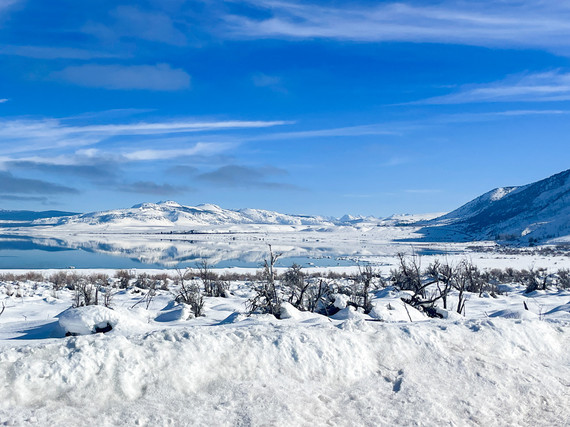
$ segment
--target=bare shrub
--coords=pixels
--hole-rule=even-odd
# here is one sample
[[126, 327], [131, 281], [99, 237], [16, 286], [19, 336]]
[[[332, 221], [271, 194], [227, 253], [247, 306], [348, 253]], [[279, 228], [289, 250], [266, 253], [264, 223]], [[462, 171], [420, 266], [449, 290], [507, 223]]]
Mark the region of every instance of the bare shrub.
[[151, 286], [153, 285], [154, 281], [149, 274], [145, 273], [141, 273], [139, 274], [138, 274], [135, 281], [134, 282], [134, 286], [135, 286], [141, 289], [147, 289]]
[[556, 274], [557, 280], [557, 285], [561, 288], [565, 289], [569, 289], [570, 287], [570, 269], [559, 269]]
[[546, 290], [548, 285], [549, 276], [545, 268], [536, 268], [532, 267], [527, 270], [521, 270], [519, 273], [517, 278], [518, 282], [525, 286], [525, 293], [533, 292], [539, 290]]
[[444, 310], [448, 308], [448, 295], [453, 286], [453, 281], [455, 273], [453, 267], [447, 262], [443, 263], [436, 259], [432, 264], [430, 264], [426, 270], [427, 276], [435, 283], [443, 305]]
[[397, 269], [391, 271], [391, 280], [394, 286], [401, 290], [407, 290], [411, 291], [416, 295], [420, 297], [425, 297], [425, 287], [422, 282], [421, 269], [421, 260], [419, 256], [414, 255], [408, 260], [403, 253], [398, 253], [397, 256], [398, 257], [399, 265]]
[[44, 282], [45, 278], [43, 274], [39, 272], [31, 271], [29, 271], [20, 276], [19, 280], [25, 281], [40, 282]]
[[306, 310], [306, 293], [309, 283], [305, 279], [305, 275], [302, 271], [300, 266], [294, 263], [291, 267], [284, 272], [281, 278], [281, 282], [284, 295], [288, 302], [298, 309], [302, 310]]
[[94, 305], [103, 305], [109, 308], [114, 294], [110, 286], [110, 279], [108, 275], [104, 274], [93, 274], [88, 276], [80, 277], [74, 285], [74, 299], [73, 306], [76, 307]]
[[119, 283], [119, 288], [124, 289], [126, 289], [129, 285], [131, 280], [135, 278], [135, 274], [134, 276], [130, 271], [126, 270], [118, 270], [115, 274], [115, 278], [118, 279]]
[[225, 297], [229, 294], [230, 282], [227, 280], [222, 280], [217, 274], [212, 271], [211, 267], [206, 260], [204, 260], [197, 264], [198, 272], [198, 276], [201, 280], [203, 284], [204, 289], [204, 293], [206, 296], [217, 297]]
[[48, 279], [50, 283], [52, 283], [54, 291], [58, 291], [62, 289], [67, 283], [67, 273], [64, 271], [60, 271], [51, 275]]
[[278, 318], [280, 317], [281, 304], [282, 300], [276, 285], [276, 276], [274, 268], [275, 263], [282, 254], [274, 254], [271, 245], [269, 245], [269, 260], [264, 260], [264, 268], [261, 279], [258, 283], [254, 290], [256, 294], [251, 298], [247, 302], [248, 311], [249, 315], [257, 311], [266, 314], [271, 314]]
[[194, 278], [192, 270], [188, 269], [186, 270], [177, 270], [177, 274], [176, 283], [179, 287], [179, 291], [176, 297], [176, 301], [190, 306], [194, 317], [198, 317], [203, 314], [204, 300], [201, 288], [198, 282]]
[[0, 273], [0, 281], [5, 282], [11, 282], [16, 281], [16, 275], [13, 273]]
[[144, 303], [146, 309], [148, 310], [153, 300], [157, 293], [157, 287], [160, 283], [160, 281], [156, 280], [155, 279], [149, 287], [146, 293], [143, 294], [142, 298], [141, 298], [130, 308], [133, 308], [139, 304]]
[[307, 290], [307, 311], [314, 312], [328, 316], [335, 314], [339, 309], [334, 305], [335, 299], [334, 295], [336, 290], [333, 282], [323, 279], [311, 279], [309, 288]]

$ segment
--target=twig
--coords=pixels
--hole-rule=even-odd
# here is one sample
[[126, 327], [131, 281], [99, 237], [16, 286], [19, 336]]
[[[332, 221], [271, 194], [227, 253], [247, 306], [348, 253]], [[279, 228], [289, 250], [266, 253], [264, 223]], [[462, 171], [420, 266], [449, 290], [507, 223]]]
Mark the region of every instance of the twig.
[[410, 322], [414, 322], [413, 321], [409, 312], [407, 306], [406, 302], [402, 300], [403, 303], [406, 311], [410, 320]]

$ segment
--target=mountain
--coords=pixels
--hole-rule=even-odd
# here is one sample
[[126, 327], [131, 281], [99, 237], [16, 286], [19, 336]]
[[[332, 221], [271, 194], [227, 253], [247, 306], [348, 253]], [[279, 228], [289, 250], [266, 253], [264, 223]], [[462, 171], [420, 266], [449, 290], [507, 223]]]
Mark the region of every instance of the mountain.
[[0, 225], [4, 227], [9, 226], [23, 226], [29, 224], [29, 223], [38, 219], [59, 217], [77, 215], [77, 213], [52, 210], [36, 212], [37, 211], [17, 210], [4, 210], [0, 209]]
[[542, 241], [570, 236], [570, 169], [537, 182], [518, 187], [504, 187], [495, 189], [473, 200], [451, 212], [427, 223], [425, 228], [420, 231], [427, 236], [437, 237], [443, 241], [447, 235], [452, 241], [462, 235], [462, 240], [514, 240], [524, 242]]
[[33, 222], [37, 226], [55, 226], [65, 229], [86, 229], [91, 231], [106, 230], [118, 231], [143, 228], [156, 231], [161, 229], [167, 231], [178, 231], [203, 230], [209, 227], [216, 226], [216, 231], [232, 231], [233, 225], [236, 230], [254, 230], [256, 225], [277, 226], [329, 228], [343, 223], [344, 221], [318, 216], [288, 215], [266, 210], [252, 209], [228, 210], [212, 204], [205, 204], [194, 207], [182, 205], [172, 201], [166, 201], [157, 203], [144, 203], [136, 205], [131, 208], [84, 214], [66, 217], [43, 219]]

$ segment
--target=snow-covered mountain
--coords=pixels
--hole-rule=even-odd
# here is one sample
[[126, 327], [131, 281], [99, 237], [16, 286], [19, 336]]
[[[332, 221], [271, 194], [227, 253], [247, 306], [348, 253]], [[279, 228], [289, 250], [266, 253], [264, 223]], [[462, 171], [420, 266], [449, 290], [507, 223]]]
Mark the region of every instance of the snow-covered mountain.
[[42, 219], [34, 222], [35, 226], [55, 226], [67, 229], [123, 229], [139, 228], [183, 230], [200, 229], [213, 226], [238, 226], [267, 225], [290, 226], [332, 227], [353, 221], [315, 216], [289, 215], [271, 211], [256, 209], [227, 210], [212, 204], [205, 204], [197, 206], [185, 206], [173, 201], [166, 201], [157, 203], [143, 203], [128, 209], [122, 209], [90, 213], [59, 218]]
[[316, 216], [290, 215], [266, 210], [254, 209], [229, 210], [210, 204], [195, 206], [185, 206], [172, 201], [139, 204], [129, 208], [61, 217], [38, 219], [31, 224], [37, 227], [72, 232], [111, 232], [115, 233], [134, 232], [230, 232], [235, 233], [256, 232], [323, 231], [353, 230], [383, 232], [389, 228], [407, 235], [412, 228], [424, 235], [424, 241], [514, 240], [525, 242], [559, 239], [564, 242], [570, 240], [570, 169], [537, 182], [519, 187], [504, 187], [495, 189], [442, 216], [428, 215], [396, 215], [383, 219], [371, 217], [345, 215], [340, 218]]
[[517, 240], [522, 241], [554, 239], [570, 235], [570, 169], [537, 182], [518, 187], [508, 187], [498, 188], [486, 193], [455, 210], [430, 222], [424, 231], [427, 235], [452, 236], [463, 235], [463, 239], [480, 240], [488, 239], [495, 240]]
[[75, 215], [78, 213], [70, 212], [66, 212], [53, 210], [36, 212], [38, 211], [16, 210], [8, 210], [0, 209], [0, 221], [4, 222], [8, 221], [19, 222], [29, 222], [33, 221], [37, 219], [58, 217], [65, 216]]

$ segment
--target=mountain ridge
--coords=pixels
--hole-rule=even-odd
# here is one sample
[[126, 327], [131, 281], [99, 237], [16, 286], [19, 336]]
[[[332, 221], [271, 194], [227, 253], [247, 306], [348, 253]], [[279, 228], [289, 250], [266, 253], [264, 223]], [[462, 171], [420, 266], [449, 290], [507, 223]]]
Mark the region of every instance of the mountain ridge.
[[514, 187], [500, 187], [484, 194], [453, 211], [429, 222], [423, 232], [428, 234], [440, 226], [440, 234], [447, 229], [453, 233], [462, 233], [474, 240], [516, 240], [524, 242], [532, 242], [558, 238], [570, 235], [570, 169], [526, 185]]

